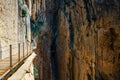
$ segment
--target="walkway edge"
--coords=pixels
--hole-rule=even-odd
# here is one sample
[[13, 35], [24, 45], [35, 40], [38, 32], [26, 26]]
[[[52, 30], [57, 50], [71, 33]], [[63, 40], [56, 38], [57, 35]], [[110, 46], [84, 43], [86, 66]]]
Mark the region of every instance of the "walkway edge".
[[10, 80], [21, 80], [26, 73], [26, 71], [30, 71], [28, 70], [32, 62], [36, 55], [34, 52], [33, 52], [25, 61], [23, 65], [9, 78], [7, 79]]

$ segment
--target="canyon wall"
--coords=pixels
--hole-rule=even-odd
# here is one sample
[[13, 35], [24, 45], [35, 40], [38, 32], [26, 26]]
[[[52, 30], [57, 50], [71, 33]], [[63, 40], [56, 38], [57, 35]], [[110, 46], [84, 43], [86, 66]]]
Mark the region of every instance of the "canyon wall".
[[4, 51], [2, 47], [6, 47], [9, 48], [9, 44], [13, 43], [11, 44], [13, 44], [15, 40], [15, 44], [18, 38], [18, 30], [17, 32], [18, 28], [18, 13], [17, 9], [18, 11], [17, 0], [11, 1], [13, 0], [6, 0], [8, 1], [0, 0], [0, 45], [1, 51], [0, 49], [1, 53], [0, 51], [1, 59], [3, 56], [3, 58], [7, 56], [8, 55], [10, 55], [6, 53], [2, 54], [3, 53], [2, 50]]
[[120, 78], [120, 47], [120, 1], [116, 0], [40, 0], [41, 2], [42, 7], [39, 9], [46, 12], [40, 13], [45, 16], [44, 19], [44, 24], [41, 30], [41, 36], [38, 37], [38, 43], [36, 52], [37, 54], [35, 61], [36, 66], [39, 71], [39, 79], [42, 80], [119, 80]]
[[[25, 48], [27, 44], [27, 43], [30, 44], [27, 41], [31, 42], [29, 41], [31, 41], [31, 36], [30, 21], [30, 14], [28, 9], [27, 8], [26, 4], [24, 0], [9, 0], [3, 1], [5, 0], [0, 0], [0, 59], [1, 59], [5, 58], [9, 56], [9, 52], [10, 46], [11, 44], [14, 49], [12, 50], [14, 55], [15, 54], [18, 52], [18, 43], [24, 44], [22, 43], [24, 42], [25, 44]], [[26, 5], [26, 12], [27, 12], [25, 17], [22, 16], [22, 8], [25, 7]]]

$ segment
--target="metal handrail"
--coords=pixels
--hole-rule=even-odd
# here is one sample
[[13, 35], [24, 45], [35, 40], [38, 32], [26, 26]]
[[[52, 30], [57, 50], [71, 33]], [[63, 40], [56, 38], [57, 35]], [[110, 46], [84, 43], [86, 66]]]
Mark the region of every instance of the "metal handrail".
[[[24, 42], [23, 43], [19, 43], [13, 47], [13, 45], [9, 45], [9, 47], [8, 48], [3, 50], [4, 51], [0, 50], [3, 52], [6, 51], [10, 52], [9, 53], [9, 63], [10, 69], [9, 67], [10, 71], [12, 69], [14, 65], [12, 64], [14, 64], [13, 61], [13, 50], [15, 49], [19, 50], [17, 51], [18, 53], [17, 52], [18, 57], [17, 60], [18, 58], [17, 64], [21, 62], [21, 61], [25, 59], [25, 55], [27, 56], [26, 57], [30, 55], [32, 53], [27, 53], [29, 52], [33, 51], [32, 50], [31, 42], [30, 44], [28, 44]], [[25, 50], [26, 50], [26, 54], [25, 54]], [[7, 46], [3, 47], [6, 48], [6, 47]], [[27, 50], [25, 49], [26, 47], [27, 49]], [[7, 72], [6, 70], [5, 74]], [[25, 46], [25, 44], [26, 44], [26, 45]], [[18, 45], [18, 46], [17, 47], [17, 45]], [[29, 48], [28, 49], [28, 47], [29, 47]], [[22, 58], [21, 59], [21, 57], [22, 57]], [[4, 74], [3, 73], [3, 75], [4, 75]]]

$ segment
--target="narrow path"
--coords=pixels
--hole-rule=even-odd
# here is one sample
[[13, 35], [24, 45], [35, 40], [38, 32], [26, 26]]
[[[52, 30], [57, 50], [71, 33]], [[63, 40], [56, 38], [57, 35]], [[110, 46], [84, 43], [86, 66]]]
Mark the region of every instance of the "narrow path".
[[[0, 79], [10, 68], [10, 57], [8, 57], [0, 61]], [[18, 59], [18, 54], [14, 54], [16, 55], [12, 55], [12, 66], [14, 66], [19, 62]], [[20, 55], [20, 60], [21, 60], [29, 54], [25, 53], [25, 56], [23, 58], [23, 55]]]

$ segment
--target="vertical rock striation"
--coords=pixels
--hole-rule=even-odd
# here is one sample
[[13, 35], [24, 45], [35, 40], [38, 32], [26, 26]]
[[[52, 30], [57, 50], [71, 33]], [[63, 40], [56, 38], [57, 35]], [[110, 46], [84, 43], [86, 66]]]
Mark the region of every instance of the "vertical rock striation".
[[38, 56], [40, 60], [37, 67], [39, 70], [39, 74], [40, 80], [119, 80], [120, 78], [120, 49], [119, 51], [120, 45], [120, 13], [120, 1], [116, 0], [40, 0], [41, 2], [41, 6], [43, 6], [39, 9], [45, 12], [41, 13], [44, 15], [44, 23], [48, 25], [44, 28], [49, 30], [46, 31], [42, 30], [41, 29], [42, 35], [40, 39], [39, 37], [38, 46]]

